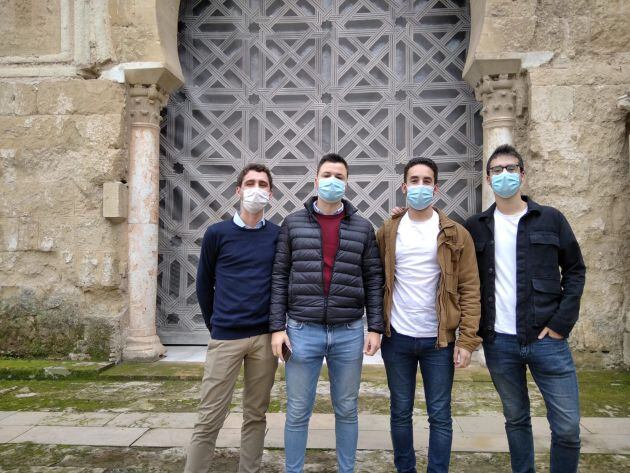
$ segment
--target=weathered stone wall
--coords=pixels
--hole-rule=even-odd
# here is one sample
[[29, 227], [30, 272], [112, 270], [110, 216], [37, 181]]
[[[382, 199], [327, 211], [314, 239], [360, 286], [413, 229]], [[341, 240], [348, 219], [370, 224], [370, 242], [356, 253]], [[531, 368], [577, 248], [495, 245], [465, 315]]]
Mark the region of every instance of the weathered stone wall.
[[128, 266], [128, 225], [124, 218], [103, 218], [103, 184], [128, 180], [130, 130], [128, 84], [155, 85], [166, 91], [182, 83], [175, 39], [179, 1], [173, 0], [8, 0], [0, 2], [0, 217], [0, 356], [66, 356], [71, 353], [87, 354], [95, 358], [121, 358], [129, 325]]
[[[17, 355], [91, 351], [94, 344], [77, 345], [95, 325], [108, 332], [117, 333], [126, 307], [123, 279], [126, 256], [126, 225], [112, 223], [102, 217], [102, 186], [104, 182], [125, 180], [127, 157], [125, 130], [125, 87], [109, 81], [60, 78], [45, 80], [0, 80], [1, 191], [0, 212], [0, 352]], [[109, 350], [100, 349], [100, 356], [109, 356]], [[103, 337], [110, 339], [109, 333], [102, 333]], [[29, 329], [34, 336], [28, 337]]]
[[588, 269], [580, 320], [571, 339], [577, 358], [584, 364], [620, 364], [623, 360], [623, 337], [625, 324], [629, 324], [630, 216], [628, 211], [629, 171], [626, 112], [617, 108], [617, 98], [630, 89], [630, 30], [627, 25], [630, 9], [628, 1], [583, 0], [527, 1], [489, 0], [486, 5], [484, 22], [477, 52], [488, 57], [520, 57], [527, 71], [523, 76], [527, 110], [517, 121], [516, 144], [525, 153], [528, 191], [536, 201], [561, 208], [569, 220], [581, 244]]
[[95, 358], [119, 358], [122, 348], [122, 328], [127, 307], [125, 287], [126, 241], [126, 224], [110, 222], [102, 217], [102, 187], [106, 181], [125, 181], [127, 164], [126, 86], [111, 81], [94, 79], [102, 67], [112, 61], [109, 24], [104, 3], [60, 0], [30, 1], [0, 2], [0, 121], [0, 332], [0, 355], [27, 356], [67, 356], [71, 353], [87, 354]]

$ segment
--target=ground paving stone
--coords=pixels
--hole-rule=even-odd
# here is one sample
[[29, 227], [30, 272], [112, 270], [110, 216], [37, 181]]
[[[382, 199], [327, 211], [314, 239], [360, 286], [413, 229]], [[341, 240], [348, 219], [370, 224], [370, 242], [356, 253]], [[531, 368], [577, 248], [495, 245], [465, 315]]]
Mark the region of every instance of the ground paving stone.
[[80, 445], [105, 446], [129, 446], [141, 436], [148, 429], [138, 428], [100, 427], [79, 427], [57, 426], [34, 426], [23, 434], [13, 439], [11, 443], [31, 442], [45, 444]]
[[0, 420], [1, 420], [12, 415], [16, 413], [16, 411], [0, 411]]
[[[359, 430], [358, 445], [358, 449], [363, 450], [392, 450], [392, 446], [390, 432], [387, 430], [382, 431], [370, 430]], [[416, 436], [414, 434], [414, 442]]]
[[[454, 416], [453, 421], [460, 427], [462, 432], [467, 433], [500, 434], [505, 434], [505, 419], [501, 416]], [[533, 431], [535, 435], [550, 435], [549, 426], [547, 419], [543, 417], [531, 417]]]
[[38, 425], [47, 425], [52, 426], [56, 425], [61, 426], [81, 426], [90, 427], [103, 426], [116, 417], [116, 413], [95, 412], [81, 413], [72, 413], [63, 412], [59, 413], [52, 413], [39, 422]]
[[185, 429], [193, 427], [198, 418], [198, 413], [122, 413], [117, 415], [107, 423], [107, 426], [126, 427], [164, 428]]
[[189, 444], [192, 434], [192, 429], [162, 428], [158, 428], [149, 430], [133, 443], [133, 447], [184, 447]]
[[630, 435], [630, 418], [612, 418], [593, 417], [589, 418], [581, 418], [581, 425], [588, 430], [588, 432], [601, 434], [618, 435]]
[[222, 428], [217, 438], [216, 446], [217, 448], [236, 447], [240, 447], [240, 437], [241, 433], [240, 428], [234, 429]]
[[[129, 412], [125, 413], [103, 412], [82, 413], [18, 412], [0, 412], [0, 443], [29, 441], [42, 444], [105, 445], [144, 447], [178, 447], [188, 445], [197, 413], [147, 413]], [[508, 452], [503, 416], [456, 416], [454, 420], [453, 451]], [[630, 454], [630, 418], [582, 418], [583, 452]], [[389, 430], [389, 415], [359, 414], [359, 449], [388, 450], [392, 448]], [[313, 414], [309, 427], [308, 449], [335, 449], [334, 414]], [[217, 448], [239, 447], [242, 414], [230, 412], [217, 440]], [[284, 448], [284, 413], [273, 413], [268, 415], [267, 434], [265, 444], [267, 448]], [[541, 451], [549, 451], [550, 435], [547, 419], [543, 417], [532, 417], [532, 423], [536, 448]], [[414, 416], [414, 443], [417, 449], [427, 449], [429, 432], [427, 418], [422, 416]]]
[[43, 422], [47, 417], [51, 416], [52, 413], [48, 412], [32, 412], [16, 412], [11, 415], [4, 418], [0, 420], [0, 425], [6, 426], [7, 425], [37, 425]]
[[21, 426], [7, 425], [5, 426], [0, 426], [0, 443], [7, 443], [29, 430], [33, 426]]
[[593, 434], [591, 435], [582, 435], [582, 446], [581, 450], [585, 453], [599, 453], [622, 454], [626, 455], [630, 454], [630, 435], [617, 435]]
[[503, 435], [488, 433], [463, 433], [458, 435], [454, 435], [453, 438], [452, 450], [461, 452], [465, 451], [472, 452], [508, 452], [508, 445], [507, 440], [504, 434]]

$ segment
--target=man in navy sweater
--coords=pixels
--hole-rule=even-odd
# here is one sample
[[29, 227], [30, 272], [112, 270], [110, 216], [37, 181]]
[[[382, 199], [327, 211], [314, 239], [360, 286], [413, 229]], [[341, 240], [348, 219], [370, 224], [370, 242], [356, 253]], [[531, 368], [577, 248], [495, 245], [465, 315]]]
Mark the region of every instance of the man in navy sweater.
[[204, 236], [196, 280], [197, 297], [206, 324], [211, 335], [201, 388], [201, 401], [199, 407], [199, 419], [195, 426], [188, 452], [185, 473], [214, 472], [211, 463], [217, 436], [227, 416], [235, 385], [240, 369], [244, 365], [243, 418], [239, 466], [239, 473], [260, 472], [266, 424], [266, 415], [278, 360], [272, 353], [269, 329], [269, 313], [271, 278], [275, 249], [280, 227], [264, 219], [264, 209], [272, 195], [272, 177], [268, 167], [253, 163], [246, 166], [238, 176], [236, 192], [240, 199], [240, 210], [232, 219], [209, 226]]

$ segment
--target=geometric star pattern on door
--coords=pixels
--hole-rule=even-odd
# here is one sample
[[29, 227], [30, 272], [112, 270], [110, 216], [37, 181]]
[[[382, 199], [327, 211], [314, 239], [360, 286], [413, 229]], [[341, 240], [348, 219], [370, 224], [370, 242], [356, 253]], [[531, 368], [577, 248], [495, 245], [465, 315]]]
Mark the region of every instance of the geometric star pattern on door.
[[440, 189], [435, 204], [460, 222], [480, 209], [481, 162], [482, 156], [480, 107], [462, 76], [470, 27], [468, 8], [464, 0], [364, 0], [278, 1], [268, 0], [180, 1], [178, 45], [186, 85], [171, 94], [162, 125], [160, 149], [160, 225], [158, 291], [158, 330], [164, 343], [198, 343], [208, 339], [196, 300], [195, 277], [201, 240], [208, 225], [232, 217], [239, 204], [234, 192], [237, 173], [247, 162], [264, 162], [274, 174], [274, 198], [265, 216], [278, 224], [312, 195], [314, 174], [319, 157], [328, 152], [339, 152], [350, 164], [350, 179], [347, 196], [377, 228], [387, 217], [392, 207], [405, 204], [400, 188], [402, 168], [412, 156], [432, 157], [438, 164]]

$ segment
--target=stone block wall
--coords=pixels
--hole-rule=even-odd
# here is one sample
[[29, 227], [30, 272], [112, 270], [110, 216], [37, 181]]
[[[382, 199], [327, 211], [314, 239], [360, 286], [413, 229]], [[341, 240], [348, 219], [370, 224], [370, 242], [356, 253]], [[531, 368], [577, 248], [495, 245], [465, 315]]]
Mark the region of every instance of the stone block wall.
[[119, 357], [121, 324], [126, 308], [124, 282], [126, 254], [126, 224], [111, 222], [102, 217], [102, 186], [107, 181], [125, 181], [128, 158], [126, 146], [125, 86], [110, 81], [61, 78], [40, 79], [0, 79], [0, 180], [1, 184], [0, 216], [0, 355], [66, 355], [70, 353], [90, 353], [97, 358]]
[[[173, 88], [182, 83], [176, 43], [178, 0], [8, 0], [0, 2], [0, 115], [0, 317], [0, 356], [66, 356], [73, 353], [120, 360], [129, 324], [127, 221], [121, 216], [109, 219], [103, 218], [103, 184], [128, 180], [130, 129], [128, 99], [129, 83]], [[134, 80], [128, 80], [125, 69], [135, 68]]]

